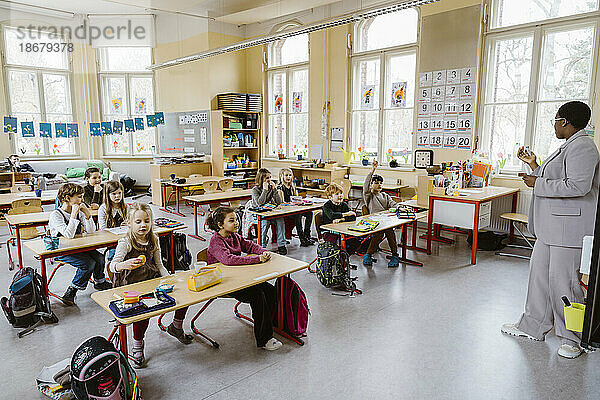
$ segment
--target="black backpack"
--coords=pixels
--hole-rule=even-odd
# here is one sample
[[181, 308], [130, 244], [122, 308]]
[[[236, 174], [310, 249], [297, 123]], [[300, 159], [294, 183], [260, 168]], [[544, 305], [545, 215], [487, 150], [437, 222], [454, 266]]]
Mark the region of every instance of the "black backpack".
[[317, 250], [316, 273], [318, 279], [322, 285], [328, 288], [338, 288], [352, 293], [356, 292], [360, 293], [350, 275], [350, 266], [348, 253], [340, 249], [337, 245], [330, 242], [324, 241], [318, 245]]
[[[192, 263], [192, 257], [190, 252], [187, 247], [187, 237], [185, 233], [174, 232], [173, 235], [175, 263], [175, 270], [189, 270], [190, 266]], [[160, 239], [161, 254], [163, 263], [168, 272], [171, 270], [171, 256], [169, 238], [168, 236], [162, 236]]]
[[76, 400], [104, 399], [108, 398], [116, 400], [134, 400], [142, 398], [135, 372], [131, 367], [126, 357], [120, 352], [115, 349], [114, 345], [102, 337], [96, 336], [85, 341], [77, 348], [72, 357], [70, 366], [71, 388]]
[[[502, 242], [508, 238], [508, 234], [498, 234], [491, 231], [482, 231], [484, 232], [479, 232], [478, 236], [477, 249], [487, 251], [497, 251], [502, 249], [507, 245]], [[467, 238], [468, 245], [472, 248], [472, 233], [470, 233]]]
[[39, 325], [46, 322], [50, 323], [54, 323], [58, 322], [58, 318], [51, 312], [48, 297], [44, 295], [44, 290], [41, 277], [32, 267], [24, 267], [15, 273], [9, 290], [10, 298], [2, 297], [0, 301], [3, 310], [10, 324], [17, 328], [28, 328], [18, 334], [20, 337], [34, 329]]

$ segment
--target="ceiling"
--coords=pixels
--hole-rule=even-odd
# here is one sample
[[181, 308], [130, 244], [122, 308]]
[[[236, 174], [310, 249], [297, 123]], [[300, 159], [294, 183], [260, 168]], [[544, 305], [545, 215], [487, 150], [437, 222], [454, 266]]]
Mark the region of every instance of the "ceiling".
[[[130, 13], [134, 14], [143, 13], [149, 9], [188, 13], [202, 15], [208, 15], [220, 21], [238, 25], [249, 24], [283, 16], [320, 6], [333, 3], [340, 0], [192, 0], [51, 0], [15, 0], [15, 3], [27, 5], [45, 7], [80, 14], [125, 14]], [[12, 2], [0, 0], [3, 5]]]

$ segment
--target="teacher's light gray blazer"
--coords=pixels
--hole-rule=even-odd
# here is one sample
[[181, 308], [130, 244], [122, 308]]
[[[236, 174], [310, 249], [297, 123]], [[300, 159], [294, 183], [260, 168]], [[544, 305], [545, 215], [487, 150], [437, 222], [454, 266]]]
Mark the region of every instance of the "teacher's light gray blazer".
[[531, 174], [538, 176], [533, 189], [533, 197], [530, 205], [529, 220], [529, 231], [544, 243], [552, 246], [575, 247], [581, 248], [584, 235], [593, 235], [595, 222], [600, 180], [599, 152], [592, 139], [582, 130], [574, 134], [564, 143], [539, 167]]

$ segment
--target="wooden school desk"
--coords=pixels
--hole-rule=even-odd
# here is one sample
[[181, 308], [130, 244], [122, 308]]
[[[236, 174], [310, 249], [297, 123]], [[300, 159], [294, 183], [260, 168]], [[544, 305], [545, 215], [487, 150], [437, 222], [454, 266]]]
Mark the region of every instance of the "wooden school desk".
[[[42, 239], [31, 240], [25, 243], [25, 247], [31, 250], [40, 260], [41, 273], [46, 295], [51, 295], [60, 298], [49, 291], [46, 270], [46, 259], [84, 252], [106, 247], [115, 247], [119, 239], [125, 236], [125, 234], [115, 234], [107, 230], [103, 230], [83, 235], [78, 235], [71, 239], [60, 237], [59, 242], [59, 248], [52, 250], [47, 250]], [[173, 231], [186, 228], [185, 225], [173, 228], [154, 227], [154, 232], [159, 236], [169, 236], [170, 245], [171, 269], [172, 273], [174, 269]]]
[[[18, 267], [22, 268], [22, 248], [20, 234], [21, 229], [29, 227], [46, 226], [48, 223], [50, 215], [53, 211], [42, 212], [10, 215], [8, 213], [5, 217], [9, 226], [15, 229], [15, 238], [18, 255]], [[94, 210], [90, 209], [93, 218], [97, 221], [98, 209]]]
[[[467, 229], [471, 229], [473, 233], [471, 263], [476, 264], [478, 229], [489, 226], [491, 215], [491, 201], [505, 196], [512, 196], [512, 208], [511, 212], [516, 212], [517, 203], [519, 188], [511, 188], [488, 186], [483, 188], [471, 188], [461, 189], [461, 196], [429, 195], [429, 202], [427, 236], [427, 254], [431, 254], [432, 228], [433, 224], [437, 224], [462, 228]], [[510, 231], [510, 239], [512, 242], [514, 231], [512, 225]]]
[[[407, 248], [406, 243], [406, 228], [408, 224], [412, 224], [415, 219], [400, 219], [394, 214], [386, 211], [359, 217], [355, 221], [336, 223], [321, 225], [320, 229], [335, 233], [340, 235], [340, 248], [345, 251], [345, 242], [347, 236], [354, 237], [365, 237], [391, 228], [402, 227], [400, 246], [402, 250], [400, 257], [400, 262], [408, 265], [412, 265], [422, 267], [422, 263], [406, 258], [406, 252]], [[360, 232], [347, 229], [354, 225], [361, 219], [370, 219], [379, 220], [379, 225], [374, 229], [367, 232]]]
[[[179, 205], [180, 190], [190, 187], [197, 186], [201, 186], [203, 182], [208, 181], [218, 181], [224, 179], [224, 177], [212, 176], [202, 176], [191, 179], [186, 177], [186, 183], [176, 183], [170, 180], [164, 179], [160, 181], [162, 193], [163, 205], [162, 211], [169, 212], [181, 216], [185, 216], [180, 212]], [[170, 186], [175, 192], [176, 208], [174, 209], [168, 205], [167, 188]]]
[[[409, 185], [393, 183], [389, 183], [385, 181], [382, 186], [382, 191], [400, 198], [400, 193], [402, 189], [409, 187]], [[358, 181], [354, 180], [356, 181], [352, 181], [352, 188], [357, 188], [362, 192], [364, 181]]]
[[[91, 296], [94, 301], [107, 311], [118, 321], [119, 338], [121, 351], [127, 356], [128, 352], [127, 343], [127, 332], [126, 325], [160, 315], [199, 303], [221, 297], [236, 291], [268, 281], [309, 267], [306, 262], [275, 254], [271, 254], [271, 258], [267, 263], [239, 266], [225, 266], [221, 264], [214, 264], [221, 267], [223, 275], [221, 283], [199, 292], [194, 292], [187, 289], [187, 279], [194, 271], [181, 271], [175, 274], [103, 291], [93, 293]], [[127, 318], [116, 318], [109, 307], [110, 302], [122, 297], [125, 290], [135, 290], [142, 294], [151, 293], [162, 283], [175, 284], [174, 291], [168, 294], [176, 300], [176, 306]], [[285, 304], [282, 284], [278, 289], [277, 314], [277, 326], [273, 328], [277, 333], [301, 345], [305, 344], [302, 340], [284, 331], [283, 309]]]
[[183, 199], [192, 202], [194, 205], [194, 234], [188, 236], [204, 241], [207, 240], [199, 235], [198, 222], [198, 208], [202, 205], [223, 202], [229, 200], [239, 200], [250, 199], [252, 196], [252, 189], [244, 189], [242, 190], [231, 190], [206, 194], [189, 196], [184, 196]]
[[[19, 193], [0, 194], [0, 210], [5, 210], [10, 209], [13, 201], [22, 199], [33, 198], [37, 198], [34, 192], [23, 192]], [[48, 190], [42, 192], [41, 197], [42, 205], [54, 204], [59, 190]]]
[[249, 211], [251, 213], [256, 215], [257, 217], [258, 244], [262, 246], [262, 232], [261, 221], [270, 219], [288, 217], [317, 210], [322, 209], [324, 202], [314, 202], [313, 204], [296, 206], [293, 205], [281, 204], [272, 210], [263, 212]]

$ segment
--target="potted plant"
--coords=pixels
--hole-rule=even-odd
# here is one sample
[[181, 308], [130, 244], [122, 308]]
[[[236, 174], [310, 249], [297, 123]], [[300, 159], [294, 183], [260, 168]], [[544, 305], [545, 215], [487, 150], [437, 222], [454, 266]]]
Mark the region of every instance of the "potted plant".
[[278, 151], [277, 149], [278, 155], [278, 159], [280, 159], [280, 160], [285, 158], [285, 156], [282, 146], [282, 144], [280, 144], [279, 147]]
[[504, 168], [507, 160], [504, 156], [502, 152], [500, 152], [497, 154], [498, 158], [498, 166], [500, 171]]
[[367, 166], [368, 164], [367, 152], [361, 147], [358, 147], [359, 157], [363, 166]]
[[403, 158], [404, 162], [404, 164], [408, 164], [408, 160], [409, 156], [408, 149], [406, 149], [406, 148], [402, 150], [401, 157]]

